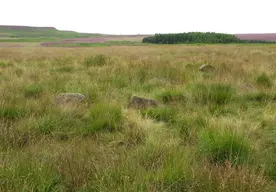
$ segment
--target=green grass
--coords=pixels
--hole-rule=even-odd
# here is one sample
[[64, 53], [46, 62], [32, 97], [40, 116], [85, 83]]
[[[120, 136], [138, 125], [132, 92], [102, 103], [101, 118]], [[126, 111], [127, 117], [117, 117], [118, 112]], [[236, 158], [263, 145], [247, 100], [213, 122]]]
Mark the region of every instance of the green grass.
[[28, 110], [27, 110], [24, 108], [13, 106], [12, 107], [6, 106], [1, 106], [0, 111], [0, 117], [2, 118], [11, 119], [15, 119], [26, 116], [28, 114]]
[[102, 66], [108, 64], [109, 60], [110, 59], [106, 56], [102, 54], [99, 54], [95, 56], [91, 56], [84, 59], [83, 63], [86, 67], [97, 66]]
[[186, 99], [185, 94], [184, 96], [184, 91], [172, 90], [168, 90], [170, 91], [165, 91], [157, 95], [159, 96], [157, 96], [161, 101], [162, 99], [163, 103], [179, 102], [183, 101], [183, 103]]
[[[276, 104], [272, 66], [267, 61], [272, 59], [276, 52], [276, 45], [180, 45], [128, 46], [125, 41], [125, 46], [72, 48], [52, 47], [45, 48], [33, 47], [2, 47], [0, 51], [0, 133], [0, 191], [131, 191], [182, 191], [215, 192], [250, 191], [255, 192], [276, 190], [276, 152], [275, 112]], [[55, 105], [55, 98], [60, 93], [80, 93], [86, 96], [85, 101], [72, 105]], [[138, 95], [142, 97], [156, 99], [158, 106], [151, 108], [137, 109], [128, 107], [132, 95]], [[205, 75], [198, 69], [201, 63], [210, 63], [218, 69], [215, 73]], [[254, 85], [249, 90], [240, 84]], [[250, 54], [257, 50], [259, 55]]]
[[176, 109], [172, 108], [164, 107], [159, 107], [157, 108], [148, 109], [143, 111], [142, 110], [142, 115], [153, 119], [157, 121], [170, 122], [174, 121], [174, 120], [176, 117], [177, 113]]
[[121, 109], [117, 106], [110, 104], [98, 104], [96, 105], [91, 108], [89, 115], [91, 122], [88, 128], [88, 132], [92, 132], [105, 131], [113, 132], [121, 129], [123, 125], [123, 115]]
[[204, 131], [200, 134], [199, 151], [200, 155], [203, 155], [207, 157], [210, 161], [210, 162], [215, 163], [221, 164], [227, 162], [225, 161], [230, 161], [232, 165], [233, 164], [237, 164], [244, 163], [248, 160], [249, 154], [251, 151], [250, 145], [249, 144], [245, 137], [239, 135], [233, 131], [229, 130], [224, 131], [224, 130], [220, 131], [217, 127], [216, 129]]
[[4, 68], [5, 67], [11, 66], [11, 65], [8, 61], [2, 60], [0, 60], [0, 67]]
[[51, 70], [51, 72], [56, 72], [65, 73], [69, 73], [73, 72], [74, 68], [72, 67], [59, 67], [61, 68], [56, 68]]
[[[60, 185], [61, 178], [62, 176], [55, 172], [54, 169], [45, 162], [36, 160], [33, 160], [31, 157], [25, 156], [20, 160], [12, 158], [17, 155], [14, 152], [13, 155], [8, 155], [4, 161], [8, 166], [9, 164], [9, 169], [0, 169], [0, 177], [1, 183], [0, 190], [3, 191], [55, 191], [64, 190], [64, 186]], [[25, 175], [25, 177], [21, 176]], [[25, 184], [28, 183], [28, 185]]]
[[183, 117], [179, 119], [178, 119], [171, 124], [170, 123], [170, 128], [179, 132], [179, 133], [181, 140], [183, 140], [185, 144], [191, 142], [198, 140], [198, 138], [197, 134], [200, 130], [204, 129], [207, 125], [207, 121], [201, 116], [199, 116], [195, 118], [193, 117]]
[[71, 38], [84, 37], [99, 36], [100, 34], [79, 33], [72, 31], [62, 31], [52, 28], [36, 28], [36, 29], [31, 27], [29, 28], [22, 28], [18, 29], [10, 28], [12, 29], [1, 27], [0, 25], [0, 33], [5, 34], [7, 35], [5, 37], [17, 38], [21, 38], [27, 40], [39, 38]]
[[230, 85], [218, 84], [204, 85], [206, 84], [197, 84], [191, 86], [192, 99], [196, 102], [198, 102], [204, 104], [214, 104], [221, 105], [225, 104], [230, 101], [233, 97], [235, 93], [235, 91]]
[[99, 43], [78, 43], [60, 44], [51, 45], [49, 46], [56, 47], [100, 47], [117, 46], [142, 46], [146, 45], [140, 42], [132, 41], [105, 41], [107, 42]]
[[272, 87], [273, 84], [272, 81], [268, 75], [264, 73], [263, 73], [256, 78], [256, 83], [261, 86], [266, 87]]
[[1, 39], [0, 37], [0, 42], [7, 43], [12, 43], [27, 42], [29, 43], [34, 42], [54, 42], [59, 40], [59, 38], [54, 38], [56, 37], [50, 38], [51, 37], [47, 38], [43, 38], [45, 37], [40, 38], [36, 38], [31, 37], [27, 38], [17, 38]]
[[262, 92], [258, 92], [256, 93], [252, 93], [244, 95], [244, 99], [249, 101], [253, 101], [261, 103], [266, 102], [276, 101], [276, 95], [271, 93]]
[[36, 97], [40, 96], [43, 92], [43, 86], [39, 84], [33, 84], [26, 86], [24, 89], [24, 93], [25, 97], [29, 98], [30, 97]]

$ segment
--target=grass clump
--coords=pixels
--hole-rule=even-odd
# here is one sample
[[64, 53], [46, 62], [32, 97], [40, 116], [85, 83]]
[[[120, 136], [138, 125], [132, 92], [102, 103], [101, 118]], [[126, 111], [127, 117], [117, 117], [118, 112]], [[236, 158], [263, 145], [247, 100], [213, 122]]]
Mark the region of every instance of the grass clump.
[[193, 100], [196, 102], [202, 103], [205, 104], [213, 104], [222, 105], [228, 103], [233, 97], [235, 93], [235, 91], [230, 85], [220, 84], [213, 84], [209, 85], [201, 84], [196, 84], [191, 87], [192, 99]]
[[123, 114], [121, 108], [118, 106], [111, 104], [105, 104], [102, 103], [94, 105], [90, 111], [89, 115], [91, 122], [88, 128], [88, 131], [91, 132], [106, 131], [111, 132], [116, 131], [122, 128], [124, 120]]
[[194, 139], [196, 139], [197, 132], [203, 128], [206, 127], [207, 123], [205, 118], [201, 116], [197, 116], [199, 117], [185, 117], [177, 120], [170, 125], [171, 128], [176, 130], [179, 131], [180, 137], [185, 141], [191, 141]]
[[245, 162], [248, 158], [250, 154], [250, 146], [246, 138], [239, 135], [233, 131], [231, 130], [221, 131], [217, 129], [212, 129], [214, 130], [207, 130], [202, 132], [200, 136], [199, 147], [199, 151], [201, 155], [205, 156], [213, 163], [222, 164], [226, 162], [226, 161], [230, 161], [233, 164], [240, 164]]
[[158, 108], [153, 108], [147, 109], [141, 112], [144, 117], [146, 116], [151, 118], [157, 121], [162, 121], [168, 123], [173, 122], [175, 120], [177, 113], [176, 109], [167, 107], [156, 107]]
[[35, 124], [30, 128], [34, 128], [33, 129], [32, 131], [40, 135], [52, 135], [56, 136], [60, 135], [62, 137], [67, 137], [70, 135], [82, 135], [83, 131], [85, 131], [87, 126], [88, 126], [88, 120], [81, 113], [81, 111], [77, 112], [70, 111], [64, 112], [66, 111], [54, 111], [50, 114], [46, 114], [36, 120]]
[[186, 99], [186, 97], [185, 97], [183, 92], [175, 90], [171, 90], [163, 92], [156, 97], [160, 99], [164, 102], [162, 103], [167, 103], [176, 102], [185, 101]]
[[74, 69], [72, 68], [74, 67], [62, 67], [60, 68], [53, 69], [50, 71], [54, 72], [67, 73], [72, 73]]
[[99, 54], [95, 56], [90, 56], [85, 58], [83, 62], [83, 63], [86, 67], [97, 66], [103, 66], [107, 64], [108, 64], [109, 60], [110, 59], [106, 56], [102, 54]]
[[273, 179], [271, 180], [276, 181], [276, 161], [274, 161], [270, 166], [268, 170], [266, 172], [270, 179]]
[[16, 119], [21, 118], [27, 115], [29, 111], [28, 110], [24, 108], [16, 107], [10, 106], [12, 107], [6, 106], [1, 106], [0, 109], [0, 118], [9, 119], [13, 120]]
[[40, 84], [33, 84], [26, 86], [24, 89], [24, 96], [28, 98], [33, 97], [38, 97], [43, 93], [44, 89], [42, 85]]
[[37, 127], [36, 127], [38, 132], [42, 134], [49, 134], [53, 131], [57, 129], [60, 121], [58, 121], [58, 118], [54, 118], [51, 116], [45, 116], [41, 118], [40, 118], [37, 123]]
[[276, 95], [271, 94], [264, 92], [256, 92], [258, 93], [253, 93], [247, 94], [243, 96], [244, 100], [251, 101], [259, 102], [263, 102], [276, 101]]
[[260, 86], [262, 86], [268, 88], [272, 87], [273, 83], [269, 76], [265, 73], [262, 73], [262, 74], [256, 77], [256, 83]]
[[234, 105], [230, 106], [223, 106], [215, 104], [214, 105], [210, 105], [209, 107], [209, 111], [212, 115], [217, 117], [222, 116], [233, 116], [237, 115], [237, 110]]
[[2, 68], [7, 67], [11, 66], [10, 62], [2, 60], [0, 60], [0, 67], [4, 67]]
[[25, 156], [13, 154], [13, 157], [9, 157], [9, 162], [8, 159], [4, 159], [5, 162], [0, 170], [0, 181], [1, 179], [0, 191], [62, 191], [66, 188], [60, 184], [62, 183], [61, 177], [53, 168], [46, 164], [32, 159]]

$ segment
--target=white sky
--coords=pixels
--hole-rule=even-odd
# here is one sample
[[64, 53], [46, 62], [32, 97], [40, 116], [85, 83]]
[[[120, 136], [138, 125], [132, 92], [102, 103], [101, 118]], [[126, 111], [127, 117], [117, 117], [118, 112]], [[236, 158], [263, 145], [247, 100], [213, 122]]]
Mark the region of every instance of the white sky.
[[276, 16], [276, 0], [0, 0], [0, 25], [19, 25], [42, 26], [52, 26], [62, 30], [74, 30], [79, 32], [83, 32], [117, 34], [147, 34], [177, 32], [200, 31], [205, 32], [210, 31], [214, 32], [233, 33], [276, 33], [276, 26], [275, 22]]

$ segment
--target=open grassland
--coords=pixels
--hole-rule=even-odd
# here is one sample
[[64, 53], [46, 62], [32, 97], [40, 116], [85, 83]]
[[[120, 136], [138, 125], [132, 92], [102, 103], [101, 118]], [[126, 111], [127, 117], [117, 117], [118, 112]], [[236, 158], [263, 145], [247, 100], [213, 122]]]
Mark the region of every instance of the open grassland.
[[51, 42], [43, 42], [40, 44], [41, 46], [62, 47], [87, 47], [102, 46], [121, 45], [133, 45], [142, 44], [142, 39], [148, 35], [103, 35], [98, 37], [84, 38], [77, 38], [65, 39], [61, 39], [57, 41]]
[[[224, 191], [235, 192], [248, 191], [271, 192], [276, 190], [276, 83], [276, 46], [238, 45], [174, 46], [132, 46], [85, 48], [52, 48], [38, 47], [0, 48], [0, 191], [115, 191], [190, 191], [209, 192]], [[77, 105], [61, 107], [54, 104], [53, 100], [57, 94], [68, 92], [80, 93], [86, 96], [85, 101]], [[132, 94], [155, 99], [160, 103], [157, 107], [145, 109], [136, 109], [128, 108], [129, 99]], [[199, 71], [200, 64], [211, 64], [216, 70], [209, 72]]]

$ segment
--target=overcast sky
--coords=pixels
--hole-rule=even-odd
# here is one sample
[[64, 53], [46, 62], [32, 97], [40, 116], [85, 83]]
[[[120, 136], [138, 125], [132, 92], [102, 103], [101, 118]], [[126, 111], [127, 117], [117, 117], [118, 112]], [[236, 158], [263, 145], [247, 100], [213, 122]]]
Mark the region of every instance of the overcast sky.
[[276, 14], [276, 0], [0, 0], [0, 25], [17, 25], [40, 26], [52, 26], [62, 30], [74, 30], [80, 32], [84, 32], [116, 34], [147, 34], [177, 32], [187, 32], [192, 31], [234, 33], [276, 33], [276, 26], [275, 22]]

